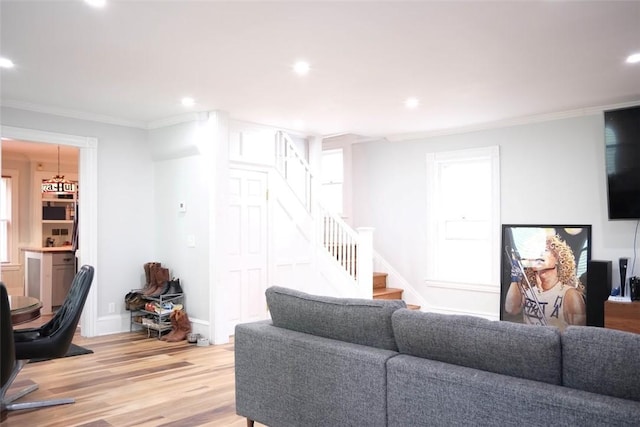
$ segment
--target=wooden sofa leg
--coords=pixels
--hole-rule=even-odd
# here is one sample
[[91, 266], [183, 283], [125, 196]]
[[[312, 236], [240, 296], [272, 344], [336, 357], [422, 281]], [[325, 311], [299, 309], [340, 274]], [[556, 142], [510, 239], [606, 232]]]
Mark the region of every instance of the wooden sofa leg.
[[247, 419], [247, 427], [254, 427], [254, 420], [252, 420], [248, 418]]

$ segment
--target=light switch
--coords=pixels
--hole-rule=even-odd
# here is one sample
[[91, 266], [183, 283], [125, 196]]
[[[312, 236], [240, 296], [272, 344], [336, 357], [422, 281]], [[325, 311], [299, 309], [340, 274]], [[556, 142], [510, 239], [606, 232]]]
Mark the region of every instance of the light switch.
[[187, 247], [194, 247], [196, 246], [195, 239], [195, 235], [189, 234], [191, 235], [187, 235]]
[[186, 202], [182, 201], [181, 200], [178, 204], [179, 212], [185, 212], [187, 211], [186, 206]]

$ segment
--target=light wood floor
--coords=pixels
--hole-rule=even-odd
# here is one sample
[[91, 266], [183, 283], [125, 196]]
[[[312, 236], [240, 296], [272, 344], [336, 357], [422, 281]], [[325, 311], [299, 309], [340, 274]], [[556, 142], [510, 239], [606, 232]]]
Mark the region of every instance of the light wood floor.
[[94, 350], [93, 354], [70, 357], [29, 364], [19, 374], [10, 393], [35, 382], [39, 384], [39, 389], [20, 400], [25, 401], [74, 396], [76, 402], [72, 404], [32, 410], [10, 411], [1, 427], [24, 426], [52, 427], [87, 426], [95, 427], [156, 426], [246, 426], [246, 419], [235, 414], [234, 362], [233, 343], [218, 346], [198, 347], [185, 341], [178, 343], [168, 343], [147, 337], [146, 333], [132, 332], [93, 338], [75, 337], [73, 343]]

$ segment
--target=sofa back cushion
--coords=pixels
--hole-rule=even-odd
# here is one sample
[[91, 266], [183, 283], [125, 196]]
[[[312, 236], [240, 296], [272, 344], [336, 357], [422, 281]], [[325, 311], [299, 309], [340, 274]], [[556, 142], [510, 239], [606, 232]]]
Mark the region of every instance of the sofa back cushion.
[[266, 290], [266, 297], [268, 306], [274, 326], [328, 338], [385, 349], [397, 351], [397, 347], [393, 334], [391, 323], [391, 315], [397, 309], [407, 307], [403, 300], [375, 300], [318, 296], [282, 287], [274, 286]]
[[563, 385], [569, 387], [596, 393], [640, 401], [640, 335], [626, 332], [595, 327], [579, 326], [570, 326], [562, 333], [563, 365]]
[[501, 374], [559, 385], [562, 378], [561, 345], [560, 333], [557, 328], [488, 320], [479, 317], [418, 312], [407, 310], [397, 310], [392, 317], [393, 330], [400, 352], [414, 356], [481, 370]]

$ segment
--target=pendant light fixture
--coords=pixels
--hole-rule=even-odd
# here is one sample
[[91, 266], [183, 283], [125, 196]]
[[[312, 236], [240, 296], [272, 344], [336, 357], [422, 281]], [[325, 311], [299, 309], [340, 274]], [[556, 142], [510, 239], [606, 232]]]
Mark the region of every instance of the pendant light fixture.
[[58, 144], [57, 151], [58, 158], [57, 167], [57, 174], [53, 178], [42, 181], [41, 188], [42, 193], [74, 193], [77, 191], [77, 187], [76, 183], [65, 179], [63, 175], [60, 175], [60, 147]]

